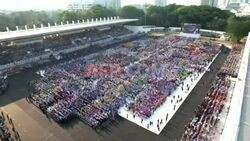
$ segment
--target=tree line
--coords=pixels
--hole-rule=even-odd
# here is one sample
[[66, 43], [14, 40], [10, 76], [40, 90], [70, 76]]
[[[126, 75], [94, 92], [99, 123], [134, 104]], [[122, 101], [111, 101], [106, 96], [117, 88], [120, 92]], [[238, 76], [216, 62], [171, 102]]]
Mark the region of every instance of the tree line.
[[180, 27], [184, 23], [195, 23], [200, 24], [202, 29], [207, 29], [223, 31], [227, 31], [234, 41], [239, 41], [243, 37], [247, 35], [250, 30], [250, 17], [237, 17], [232, 13], [228, 11], [213, 7], [207, 6], [185, 6], [172, 4], [164, 7], [151, 6], [144, 10], [131, 6], [126, 6], [117, 11], [103, 7], [97, 5], [86, 11], [49, 11], [51, 12], [43, 11], [27, 11], [7, 13], [0, 13], [0, 31], [6, 31], [6, 27], [12, 30], [15, 30], [17, 26], [24, 29], [24, 24], [32, 28], [34, 23], [39, 27], [40, 24], [57, 23], [64, 22], [64, 23], [83, 19], [87, 19], [103, 17], [119, 16], [123, 18], [136, 18], [140, 20], [131, 24], [138, 25], [153, 25], [165, 27]]

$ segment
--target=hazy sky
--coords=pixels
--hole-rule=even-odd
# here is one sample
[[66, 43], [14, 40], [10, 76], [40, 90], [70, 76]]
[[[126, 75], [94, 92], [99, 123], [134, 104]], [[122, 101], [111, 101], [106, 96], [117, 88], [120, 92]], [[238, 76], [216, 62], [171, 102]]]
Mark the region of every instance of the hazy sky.
[[[67, 3], [68, 3], [73, 0], [0, 0], [0, 10], [31, 10], [29, 9], [38, 10], [42, 10], [59, 9], [66, 9]], [[132, 4], [142, 4], [146, 3], [153, 4], [154, 2], [154, 0], [121, 0], [122, 4], [122, 6]], [[167, 4], [174, 3], [186, 5], [189, 4], [198, 4], [200, 0], [167, 0]]]

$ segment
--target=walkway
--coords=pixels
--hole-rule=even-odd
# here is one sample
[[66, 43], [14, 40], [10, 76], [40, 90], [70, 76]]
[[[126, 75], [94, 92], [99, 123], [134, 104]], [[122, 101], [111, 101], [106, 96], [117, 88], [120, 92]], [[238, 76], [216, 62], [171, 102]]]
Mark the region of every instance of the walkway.
[[240, 125], [238, 137], [238, 141], [249, 141], [250, 139], [250, 115], [249, 117], [250, 113], [250, 60], [248, 63], [248, 70], [246, 78], [246, 82], [245, 87], [244, 96], [242, 108], [241, 122]]

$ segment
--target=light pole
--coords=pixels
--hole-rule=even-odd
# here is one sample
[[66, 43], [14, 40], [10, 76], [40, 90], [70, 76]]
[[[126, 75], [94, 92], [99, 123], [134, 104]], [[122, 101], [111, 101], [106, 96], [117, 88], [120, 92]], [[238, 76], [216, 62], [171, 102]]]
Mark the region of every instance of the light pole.
[[144, 25], [148, 24], [146, 23], [147, 21], [147, 14], [146, 14], [148, 6], [147, 2], [145, 2], [144, 7], [145, 7], [144, 10]]

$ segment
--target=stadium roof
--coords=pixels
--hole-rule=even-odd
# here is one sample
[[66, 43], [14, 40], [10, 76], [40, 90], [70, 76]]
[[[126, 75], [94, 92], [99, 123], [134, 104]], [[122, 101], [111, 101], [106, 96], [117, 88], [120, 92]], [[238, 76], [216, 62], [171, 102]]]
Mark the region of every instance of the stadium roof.
[[48, 27], [32, 29], [15, 31], [4, 32], [0, 32], [0, 42], [3, 41], [9, 41], [31, 37], [42, 36], [47, 35], [60, 33], [67, 32], [71, 31], [78, 30], [86, 29], [100, 26], [104, 26], [116, 24], [120, 24], [130, 22], [136, 21], [139, 19], [127, 19], [111, 18], [111, 19], [87, 22], [82, 23], [70, 24], [61, 25]]

